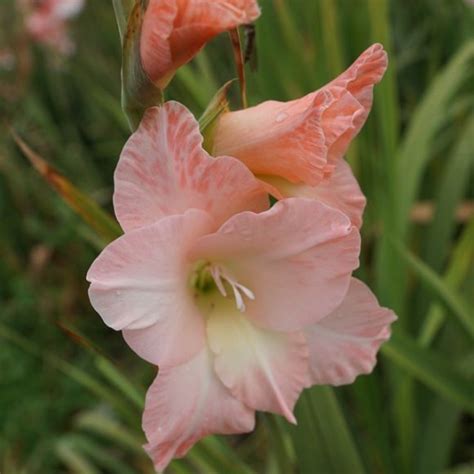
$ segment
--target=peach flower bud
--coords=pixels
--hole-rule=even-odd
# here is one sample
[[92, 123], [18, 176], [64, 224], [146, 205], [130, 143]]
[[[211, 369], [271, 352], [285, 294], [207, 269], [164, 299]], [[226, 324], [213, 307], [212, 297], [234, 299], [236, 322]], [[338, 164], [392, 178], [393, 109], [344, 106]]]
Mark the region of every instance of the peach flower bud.
[[177, 69], [192, 59], [209, 40], [221, 33], [252, 22], [256, 20], [261, 13], [256, 0], [150, 0], [143, 20], [140, 49], [143, 68], [151, 80], [162, 89], [166, 87]]
[[316, 186], [333, 173], [337, 163], [345, 154], [353, 138], [358, 134], [365, 122], [372, 106], [373, 88], [382, 78], [387, 67], [387, 55], [381, 44], [375, 44], [368, 49], [342, 74], [324, 87], [302, 98], [288, 102], [268, 101], [251, 108], [222, 115], [215, 131], [213, 155], [224, 154], [238, 158], [250, 168], [254, 174], [280, 177], [292, 183], [302, 183], [312, 186]]

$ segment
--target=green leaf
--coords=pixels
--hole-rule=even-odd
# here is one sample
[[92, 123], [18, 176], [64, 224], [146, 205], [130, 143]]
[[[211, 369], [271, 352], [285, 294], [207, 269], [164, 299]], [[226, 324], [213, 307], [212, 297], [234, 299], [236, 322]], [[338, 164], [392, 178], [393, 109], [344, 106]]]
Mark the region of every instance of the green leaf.
[[382, 347], [382, 352], [395, 364], [442, 396], [472, 413], [474, 413], [474, 400], [472, 396], [474, 392], [474, 385], [461, 376], [442, 356], [422, 348], [412, 339], [399, 331], [395, 331], [389, 342], [385, 343]]
[[74, 426], [82, 430], [97, 434], [109, 442], [120, 447], [133, 454], [141, 456], [145, 459], [148, 457], [142, 447], [145, 441], [142, 435], [138, 435], [134, 432], [132, 432], [120, 423], [103, 413], [95, 411], [89, 411], [80, 414], [75, 420]]
[[100, 474], [100, 471], [94, 467], [84, 455], [78, 451], [77, 447], [67, 439], [63, 439], [58, 442], [55, 450], [58, 457], [68, 468], [73, 474]]
[[118, 224], [112, 217], [103, 210], [91, 199], [79, 190], [73, 185], [55, 169], [46, 162], [41, 156], [36, 153], [12, 130], [12, 135], [15, 141], [23, 153], [48, 184], [51, 185], [71, 208], [82, 217], [83, 220], [107, 243], [119, 237], [122, 233]]
[[108, 403], [127, 419], [131, 426], [136, 426], [138, 421], [136, 411], [130, 409], [129, 405], [106, 386], [102, 382], [83, 370], [49, 352], [42, 350], [33, 344], [30, 339], [27, 339], [16, 331], [4, 325], [0, 324], [0, 338], [1, 338], [16, 345], [27, 353], [33, 356], [42, 358], [47, 363], [74, 381], [88, 390], [100, 399]]
[[469, 334], [474, 338], [474, 316], [467, 306], [463, 299], [451, 288], [432, 270], [416, 256], [403, 247], [400, 243], [393, 241], [395, 247], [398, 253], [417, 274], [423, 283], [427, 285], [432, 291], [441, 300], [464, 327]]
[[254, 474], [253, 470], [244, 463], [235, 452], [222, 438], [215, 436], [208, 436], [201, 441], [192, 449], [187, 456], [188, 460], [195, 465], [200, 468], [201, 472], [219, 474], [223, 472], [232, 472], [232, 474]]
[[424, 429], [420, 437], [420, 443], [418, 447], [417, 454], [415, 461], [415, 472], [420, 473], [435, 473], [440, 472], [447, 466], [456, 436], [459, 421], [462, 411], [458, 406], [447, 402], [443, 399], [436, 398], [429, 406]]
[[[448, 269], [444, 278], [445, 283], [448, 287], [457, 288], [467, 276], [474, 262], [474, 247], [471, 242], [474, 242], [474, 219], [472, 219], [459, 239], [452, 256]], [[444, 308], [437, 303], [433, 303], [424, 321], [420, 332], [419, 341], [422, 346], [429, 346], [442, 326], [446, 316], [446, 312]]]
[[470, 172], [474, 163], [474, 114], [467, 122], [453, 151], [447, 155], [442, 182], [437, 192], [436, 209], [433, 221], [427, 231], [427, 236], [436, 236], [436, 238], [427, 238], [422, 258], [436, 271], [441, 271], [456, 224], [455, 220], [456, 208], [461, 202], [469, 185], [471, 176]]
[[397, 180], [399, 192], [398, 197], [398, 223], [402, 238], [408, 226], [410, 210], [418, 194], [422, 175], [431, 157], [433, 156], [431, 146], [441, 127], [446, 124], [447, 112], [455, 95], [459, 90], [464, 81], [472, 74], [472, 62], [474, 58], [474, 40], [467, 43], [454, 57], [446, 67], [438, 75], [431, 85], [417, 109], [397, 155]]
[[61, 443], [65, 443], [77, 453], [81, 453], [85, 459], [91, 460], [91, 464], [98, 468], [104, 468], [107, 472], [111, 472], [115, 474], [134, 474], [136, 471], [130, 468], [125, 464], [126, 460], [120, 460], [117, 456], [113, 454], [113, 451], [109, 452], [106, 448], [102, 446], [94, 440], [87, 437], [88, 436], [72, 434], [67, 436]]
[[303, 393], [296, 407], [296, 416], [298, 420], [298, 426], [288, 428], [292, 435], [300, 472], [304, 474], [320, 473], [329, 474], [355, 474], [364, 473], [365, 471], [354, 440], [339, 405], [338, 401], [332, 388], [325, 386], [316, 386]]

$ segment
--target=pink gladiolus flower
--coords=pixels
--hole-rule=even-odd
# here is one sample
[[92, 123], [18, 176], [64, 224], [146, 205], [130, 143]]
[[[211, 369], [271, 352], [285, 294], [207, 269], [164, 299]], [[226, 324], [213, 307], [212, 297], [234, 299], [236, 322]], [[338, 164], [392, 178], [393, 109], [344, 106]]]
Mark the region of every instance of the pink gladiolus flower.
[[353, 138], [359, 133], [369, 114], [373, 99], [373, 88], [382, 78], [387, 66], [387, 55], [380, 44], [375, 44], [364, 52], [344, 73], [323, 88], [302, 98], [285, 103], [274, 101], [265, 102], [255, 107], [225, 114], [220, 118], [215, 134], [213, 154], [234, 156], [246, 164], [253, 173], [271, 184], [278, 198], [293, 196], [314, 197], [349, 214], [354, 225], [360, 227], [366, 200], [349, 168], [342, 160]]
[[35, 40], [41, 43], [48, 45], [62, 54], [71, 54], [74, 50], [74, 44], [69, 36], [67, 22], [81, 11], [84, 6], [84, 0], [21, 0], [21, 4], [26, 13], [26, 27], [28, 31]]
[[302, 389], [316, 383], [344, 384], [352, 382], [357, 375], [373, 370], [377, 349], [389, 336], [393, 313], [380, 307], [368, 288], [350, 276], [358, 264], [360, 239], [358, 230], [343, 213], [313, 199], [288, 198], [268, 209], [268, 199], [260, 183], [239, 160], [229, 157], [212, 158], [203, 149], [198, 124], [184, 106], [171, 102], [148, 110], [140, 126], [124, 147], [115, 175], [114, 207], [125, 234], [106, 248], [93, 264], [87, 277], [91, 284], [89, 293], [92, 304], [108, 326], [122, 331], [127, 342], [142, 358], [160, 366], [159, 374], [147, 394], [143, 425], [148, 441], [146, 448], [158, 470], [164, 469], [173, 457], [181, 457], [202, 437], [212, 433], [230, 434], [251, 431], [254, 426], [254, 410], [275, 411], [294, 423], [293, 407]]
[[150, 0], [142, 25], [141, 44], [141, 58], [144, 70], [152, 81], [162, 88], [166, 87], [177, 69], [192, 59], [209, 40], [221, 33], [252, 22], [258, 18], [260, 11], [256, 0]]

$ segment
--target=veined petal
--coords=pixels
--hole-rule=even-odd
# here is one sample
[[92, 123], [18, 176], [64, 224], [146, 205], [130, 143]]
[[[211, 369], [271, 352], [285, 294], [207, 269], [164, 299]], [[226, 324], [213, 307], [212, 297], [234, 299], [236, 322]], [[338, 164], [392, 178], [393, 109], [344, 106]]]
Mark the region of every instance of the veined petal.
[[261, 174], [279, 176], [293, 182], [310, 182], [316, 184], [323, 178], [327, 162], [327, 149], [321, 123], [322, 112], [326, 98], [324, 93], [302, 107], [295, 101], [288, 103], [268, 101], [254, 107], [239, 111], [226, 113], [221, 116], [218, 122], [214, 137], [213, 155], [223, 154], [233, 156], [239, 159], [256, 175]]
[[191, 60], [208, 41], [218, 34], [255, 21], [260, 14], [257, 2], [253, 0], [150, 0], [147, 8], [142, 27], [141, 44], [141, 58], [144, 69], [152, 81], [156, 82], [160, 87], [164, 88], [170, 80], [176, 69]]
[[337, 162], [346, 153], [351, 141], [359, 132], [366, 120], [372, 106], [373, 88], [382, 78], [387, 66], [387, 56], [381, 45], [374, 45], [362, 54], [356, 62], [345, 72], [332, 82], [318, 90], [299, 99], [288, 102], [269, 101], [248, 109], [224, 114], [220, 117], [215, 133], [213, 153], [234, 156], [242, 161], [257, 175], [269, 175], [282, 178], [293, 183], [304, 183], [311, 186], [315, 186], [332, 173]]
[[359, 184], [353, 174], [349, 165], [343, 160], [339, 160], [336, 164], [333, 172], [316, 186], [310, 186], [303, 184], [293, 184], [283, 179], [269, 176], [258, 177], [269, 185], [268, 192], [279, 199], [291, 197], [300, 197], [314, 199], [318, 200], [342, 212], [348, 216], [354, 226], [360, 229], [362, 225], [362, 218], [366, 203], [366, 199], [360, 188]]
[[308, 385], [308, 351], [303, 333], [280, 333], [257, 328], [236, 308], [232, 301], [220, 298], [209, 304], [207, 330], [210, 347], [215, 357], [214, 367], [219, 377], [234, 396], [253, 409], [273, 412], [283, 415], [292, 423], [297, 423], [293, 413], [293, 408], [302, 389]]
[[[183, 215], [167, 217], [155, 224], [127, 233], [109, 245], [93, 263], [87, 275], [90, 284], [89, 295], [92, 305], [101, 316], [106, 324], [116, 330], [125, 330], [129, 333], [135, 331], [144, 336], [127, 338], [131, 346], [140, 356], [153, 363], [167, 365], [179, 364], [187, 360], [204, 345], [204, 323], [193, 301], [188, 285], [189, 264], [187, 254], [196, 240], [216, 226], [210, 217], [202, 211], [190, 210]], [[150, 345], [149, 335], [154, 338]]]
[[388, 57], [386, 52], [381, 44], [376, 43], [365, 50], [347, 70], [327, 85], [341, 87], [345, 89], [355, 97], [368, 113], [372, 105], [373, 99], [373, 87], [382, 80], [388, 65]]
[[148, 109], [138, 129], [128, 141], [121, 155], [115, 174], [114, 206], [117, 217], [125, 232], [154, 223], [164, 216], [184, 213], [188, 208], [202, 209], [209, 213], [219, 225], [232, 215], [243, 210], [261, 211], [268, 208], [268, 199], [264, 189], [247, 168], [237, 160], [229, 157], [212, 158], [202, 149], [202, 139], [197, 122], [189, 111], [182, 105], [176, 102], [168, 102], [162, 107]]
[[349, 285], [351, 273], [359, 265], [360, 237], [358, 231], [344, 214], [318, 201], [299, 198], [290, 198], [278, 202], [271, 210], [258, 214], [248, 212], [240, 213], [229, 220], [214, 234], [202, 237], [191, 254], [198, 259], [207, 259], [220, 265], [236, 281], [253, 292], [255, 299], [247, 302], [245, 315], [260, 326], [277, 331], [296, 331], [325, 317], [341, 303]]
[[[388, 61], [387, 54], [384, 50], [382, 44], [374, 44], [361, 54], [357, 60], [344, 72], [334, 80], [324, 87], [315, 93], [323, 91], [332, 91], [335, 89], [341, 89], [347, 92], [346, 101], [348, 96], [360, 104], [360, 108], [352, 116], [351, 125], [341, 134], [333, 142], [330, 146], [328, 159], [330, 163], [334, 163], [345, 155], [351, 142], [360, 131], [367, 119], [372, 107], [374, 86], [381, 81], [388, 65]], [[337, 126], [338, 117], [335, 115], [332, 120], [326, 122], [326, 131]]]
[[382, 343], [390, 337], [390, 324], [397, 318], [391, 310], [380, 307], [374, 295], [366, 285], [358, 280], [353, 278], [346, 296], [340, 306], [328, 316], [305, 330], [310, 351], [310, 368], [312, 384], [324, 384], [339, 385], [352, 383], [358, 375], [370, 373], [376, 364], [376, 355]]
[[147, 393], [142, 425], [149, 443], [144, 447], [152, 459], [157, 470], [162, 471], [174, 457], [183, 457], [192, 446], [203, 437], [210, 434], [233, 434], [253, 431], [255, 422], [254, 411], [233, 397], [213, 372], [211, 356], [205, 348], [188, 362], [172, 369], [162, 369]]

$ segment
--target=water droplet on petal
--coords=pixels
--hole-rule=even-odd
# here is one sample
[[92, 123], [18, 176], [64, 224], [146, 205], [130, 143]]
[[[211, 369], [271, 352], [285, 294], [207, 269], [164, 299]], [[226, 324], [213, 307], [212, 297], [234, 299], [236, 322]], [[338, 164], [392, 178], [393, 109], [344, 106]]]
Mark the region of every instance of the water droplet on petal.
[[284, 112], [280, 112], [276, 117], [276, 119], [275, 119], [277, 123], [281, 123], [282, 122], [288, 118], [288, 114]]

